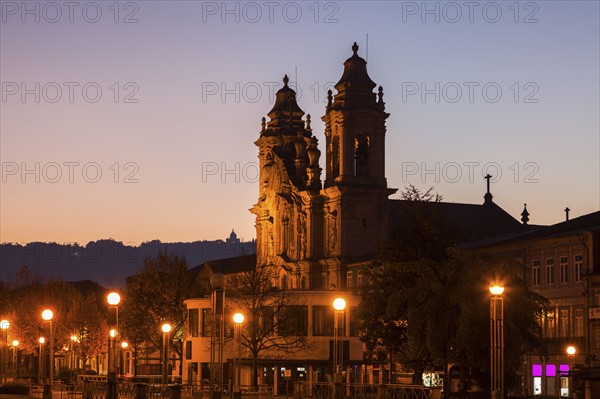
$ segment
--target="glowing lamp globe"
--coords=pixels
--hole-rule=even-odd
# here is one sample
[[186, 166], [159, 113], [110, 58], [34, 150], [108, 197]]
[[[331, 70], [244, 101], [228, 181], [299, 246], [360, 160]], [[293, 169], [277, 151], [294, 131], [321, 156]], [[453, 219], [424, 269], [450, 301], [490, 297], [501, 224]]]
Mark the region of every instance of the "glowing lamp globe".
[[9, 328], [10, 324], [11, 323], [7, 320], [4, 320], [0, 321], [0, 329], [5, 330]]
[[233, 320], [235, 324], [240, 324], [244, 322], [244, 316], [243, 314], [238, 312], [239, 313], [235, 313], [233, 317]]
[[165, 333], [169, 333], [171, 331], [172, 327], [169, 323], [165, 323], [161, 326], [161, 330]]
[[346, 301], [342, 298], [336, 298], [333, 302], [333, 306], [336, 311], [342, 311], [345, 309], [346, 305]]
[[48, 321], [52, 320], [53, 316], [53, 312], [49, 309], [45, 309], [42, 313], [42, 319], [46, 321]]
[[490, 293], [495, 296], [497, 296], [502, 295], [504, 291], [504, 287], [502, 284], [498, 283], [492, 283], [489, 288]]
[[120, 295], [116, 292], [110, 292], [107, 297], [107, 301], [109, 305], [114, 306], [118, 305], [120, 302]]
[[13, 340], [12, 342], [12, 346], [14, 347], [18, 347], [19, 345], [19, 341], [17, 340]]
[[576, 353], [576, 348], [573, 346], [568, 346], [566, 352], [567, 350], [567, 354], [572, 356], [573, 355]]
[[40, 344], [44, 344], [45, 343], [45, 339], [44, 337], [40, 337], [38, 341], [39, 341]]

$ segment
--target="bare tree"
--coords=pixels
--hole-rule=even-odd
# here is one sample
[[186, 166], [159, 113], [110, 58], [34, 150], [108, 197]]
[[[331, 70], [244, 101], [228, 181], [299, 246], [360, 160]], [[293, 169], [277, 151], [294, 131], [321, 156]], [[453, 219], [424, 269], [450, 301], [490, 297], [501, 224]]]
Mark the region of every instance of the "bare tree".
[[252, 360], [252, 386], [257, 384], [258, 366], [261, 355], [266, 352], [273, 354], [289, 354], [310, 348], [311, 342], [308, 338], [307, 324], [308, 314], [308, 308], [301, 298], [292, 291], [280, 290], [274, 284], [277, 280], [277, 274], [274, 267], [257, 267], [250, 271], [229, 276], [227, 286], [227, 296], [237, 309], [245, 314], [244, 326], [240, 337], [241, 343], [250, 353]]

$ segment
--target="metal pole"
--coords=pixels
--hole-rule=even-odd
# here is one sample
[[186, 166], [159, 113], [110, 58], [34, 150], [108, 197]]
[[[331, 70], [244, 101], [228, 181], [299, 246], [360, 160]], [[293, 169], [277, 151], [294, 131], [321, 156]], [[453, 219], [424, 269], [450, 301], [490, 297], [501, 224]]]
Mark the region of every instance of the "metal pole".
[[39, 349], [38, 370], [38, 385], [41, 385], [45, 376], [43, 364], [43, 344], [44, 343], [40, 342]]
[[162, 383], [164, 384], [168, 384], [168, 363], [167, 365], [168, 359], [168, 348], [167, 337], [168, 333], [164, 332], [163, 335], [163, 352]]
[[51, 319], [50, 321], [50, 340], [48, 348], [49, 348], [49, 355], [50, 359], [49, 370], [49, 382], [51, 386], [53, 384], [54, 376], [54, 340], [53, 327], [53, 323]]

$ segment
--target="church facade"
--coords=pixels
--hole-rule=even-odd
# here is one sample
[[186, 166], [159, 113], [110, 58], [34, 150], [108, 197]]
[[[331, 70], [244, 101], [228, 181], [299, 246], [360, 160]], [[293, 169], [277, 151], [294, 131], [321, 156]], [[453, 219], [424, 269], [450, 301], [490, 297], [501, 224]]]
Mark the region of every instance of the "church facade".
[[280, 287], [296, 289], [345, 289], [347, 285], [347, 273], [372, 257], [383, 237], [388, 219], [389, 195], [397, 191], [388, 188], [385, 173], [385, 142], [387, 114], [383, 100], [383, 90], [380, 85], [377, 93], [372, 92], [376, 85], [367, 74], [366, 61], [357, 55], [358, 47], [355, 43], [352, 56], [345, 61], [343, 75], [335, 87], [337, 94], [328, 93], [328, 102], [323, 120], [325, 124], [325, 180], [321, 183], [320, 152], [317, 138], [312, 134], [310, 114], [303, 120], [304, 113], [296, 103], [296, 94], [288, 85], [288, 77], [284, 77], [284, 87], [278, 91], [273, 109], [268, 113], [269, 123], [263, 121], [259, 139], [255, 143], [259, 149], [260, 175], [259, 199], [250, 211], [256, 215], [257, 251], [257, 266], [275, 265], [280, 273]]

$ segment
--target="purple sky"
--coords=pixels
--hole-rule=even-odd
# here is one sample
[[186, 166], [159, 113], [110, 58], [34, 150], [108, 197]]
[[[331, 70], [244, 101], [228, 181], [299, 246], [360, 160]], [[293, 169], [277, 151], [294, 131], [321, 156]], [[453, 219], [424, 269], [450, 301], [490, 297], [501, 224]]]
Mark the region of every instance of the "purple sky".
[[482, 203], [486, 171], [493, 175], [492, 192], [496, 202], [518, 219], [525, 202], [533, 224], [549, 224], [563, 220], [566, 205], [574, 217], [600, 209], [599, 73], [599, 3], [595, 1], [475, 2], [208, 2], [196, 1], [74, 2], [1, 1], [0, 46], [2, 184], [0, 194], [0, 242], [81, 242], [108, 237], [134, 244], [149, 240], [178, 241], [224, 238], [234, 226], [240, 237], [251, 240], [255, 236], [253, 217], [247, 210], [257, 201], [257, 140], [261, 118], [271, 109], [273, 92], [279, 88], [285, 72], [299, 88], [301, 109], [313, 116], [313, 129], [324, 152], [322, 116], [327, 88], [338, 80], [354, 40], [360, 45], [359, 54], [367, 59], [370, 77], [384, 88], [388, 119], [386, 167], [389, 187], [401, 188], [411, 183], [423, 189], [433, 186], [449, 202]]

